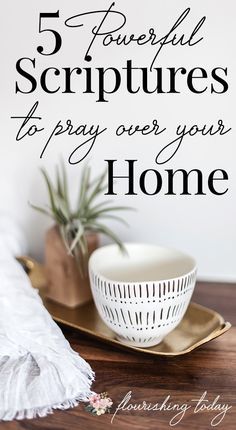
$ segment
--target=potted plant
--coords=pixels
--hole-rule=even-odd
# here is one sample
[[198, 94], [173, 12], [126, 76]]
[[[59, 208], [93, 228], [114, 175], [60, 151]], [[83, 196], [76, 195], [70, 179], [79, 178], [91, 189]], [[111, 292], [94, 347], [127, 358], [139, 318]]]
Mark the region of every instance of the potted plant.
[[124, 251], [124, 247], [118, 237], [106, 226], [100, 221], [106, 218], [119, 220], [125, 223], [123, 219], [112, 213], [119, 210], [128, 209], [120, 206], [116, 207], [110, 205], [110, 201], [96, 202], [97, 198], [105, 191], [107, 187], [105, 182], [106, 172], [94, 179], [91, 179], [91, 171], [90, 167], [86, 165], [82, 170], [78, 200], [75, 209], [72, 209], [69, 194], [68, 184], [66, 172], [64, 165], [62, 163], [61, 168], [57, 167], [56, 174], [55, 183], [53, 183], [46, 171], [41, 169], [47, 187], [49, 200], [49, 206], [45, 208], [30, 205], [35, 209], [47, 215], [53, 219], [55, 223], [46, 233], [45, 248], [45, 266], [48, 285], [46, 296], [69, 307], [75, 307], [89, 301], [92, 297], [89, 283], [88, 268], [87, 262], [90, 255], [98, 246], [99, 242], [99, 233], [102, 233], [109, 237]]

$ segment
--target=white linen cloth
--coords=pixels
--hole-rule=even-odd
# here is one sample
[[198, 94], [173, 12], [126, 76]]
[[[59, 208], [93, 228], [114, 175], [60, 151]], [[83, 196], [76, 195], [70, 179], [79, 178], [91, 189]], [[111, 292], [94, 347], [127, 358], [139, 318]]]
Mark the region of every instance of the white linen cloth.
[[79, 354], [72, 350], [60, 329], [53, 320], [43, 305], [37, 290], [33, 289], [28, 278], [20, 264], [13, 257], [24, 253], [22, 233], [12, 221], [2, 217], [0, 221], [0, 420], [6, 420], [42, 417], [53, 412], [53, 409], [65, 409], [77, 406], [79, 401], [86, 401], [92, 394], [90, 387], [95, 375], [89, 365]]

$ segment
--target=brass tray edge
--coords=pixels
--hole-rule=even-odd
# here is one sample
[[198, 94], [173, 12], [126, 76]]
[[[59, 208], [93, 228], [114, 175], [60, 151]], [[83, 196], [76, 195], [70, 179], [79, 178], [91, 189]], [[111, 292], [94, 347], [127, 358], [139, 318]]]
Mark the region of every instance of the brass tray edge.
[[[173, 357], [177, 356], [184, 355], [194, 350], [204, 344], [222, 335], [228, 331], [231, 327], [231, 323], [225, 321], [223, 317], [219, 313], [212, 309], [191, 301], [191, 304], [198, 308], [204, 309], [216, 316], [219, 321], [220, 327], [216, 329], [207, 336], [196, 343], [192, 345], [188, 348], [184, 350], [176, 352], [165, 352], [149, 350], [148, 348], [138, 348], [133, 346], [127, 345], [115, 339], [111, 339], [107, 337], [85, 328], [69, 322], [62, 319], [51, 314], [55, 321], [69, 327], [73, 328], [94, 338], [99, 339], [106, 343], [117, 346], [121, 349], [152, 355]], [[25, 265], [29, 272], [29, 278], [31, 273], [37, 266], [43, 273], [43, 265], [39, 263], [30, 257], [26, 256], [21, 256], [16, 259], [22, 264]], [[42, 301], [43, 299], [43, 293], [42, 295]]]
[[[106, 343], [117, 346], [121, 349], [129, 350], [145, 354], [161, 356], [173, 357], [177, 356], [184, 355], [194, 350], [204, 344], [222, 335], [226, 332], [231, 328], [231, 323], [227, 322], [223, 322], [222, 326], [218, 329], [215, 330], [207, 336], [196, 343], [192, 345], [188, 348], [184, 350], [176, 352], [165, 352], [149, 350], [148, 348], [140, 348], [124, 344], [119, 341], [115, 339], [111, 339], [107, 337], [85, 328], [69, 322], [62, 319], [58, 317], [52, 315], [53, 319], [57, 322], [62, 324], [68, 327], [76, 329], [80, 332], [101, 340]], [[191, 302], [193, 304], [198, 306], [198, 304]], [[223, 319], [221, 315], [219, 316]]]

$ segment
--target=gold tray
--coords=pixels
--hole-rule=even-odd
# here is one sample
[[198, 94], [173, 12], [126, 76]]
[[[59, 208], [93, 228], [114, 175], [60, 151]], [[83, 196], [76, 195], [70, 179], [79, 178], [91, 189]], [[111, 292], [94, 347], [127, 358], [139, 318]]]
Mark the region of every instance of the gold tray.
[[170, 333], [165, 338], [160, 344], [149, 348], [138, 348], [124, 344], [116, 340], [114, 332], [105, 325], [99, 315], [93, 302], [87, 304], [73, 309], [64, 306], [48, 299], [43, 296], [43, 288], [45, 285], [45, 279], [43, 275], [43, 267], [27, 257], [22, 257], [18, 259], [26, 268], [33, 285], [37, 288], [41, 289], [41, 296], [45, 306], [55, 321], [78, 330], [97, 339], [117, 347], [131, 351], [160, 356], [176, 356], [186, 354], [226, 332], [231, 326], [230, 322], [225, 322], [222, 316], [213, 310], [195, 303], [191, 302], [184, 317], [178, 326]]

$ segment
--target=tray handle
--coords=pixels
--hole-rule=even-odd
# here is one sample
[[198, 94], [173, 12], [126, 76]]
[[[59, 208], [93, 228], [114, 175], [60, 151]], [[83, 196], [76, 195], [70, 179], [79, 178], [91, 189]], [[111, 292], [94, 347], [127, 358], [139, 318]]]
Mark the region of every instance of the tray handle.
[[41, 290], [45, 290], [47, 286], [47, 280], [45, 272], [45, 269], [43, 265], [38, 263], [37, 261], [27, 256], [20, 256], [16, 258], [17, 260], [22, 266], [29, 277], [33, 287], [38, 289]]
[[222, 326], [218, 329], [213, 332], [203, 339], [196, 344], [195, 344], [193, 349], [197, 348], [206, 343], [222, 335], [230, 329], [232, 325], [231, 324], [230, 322], [224, 322]]

